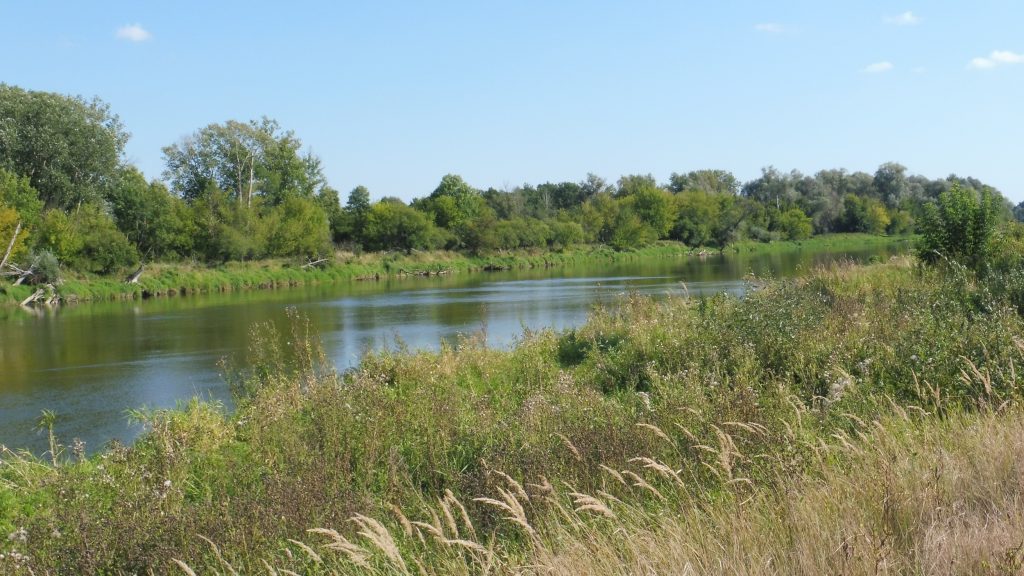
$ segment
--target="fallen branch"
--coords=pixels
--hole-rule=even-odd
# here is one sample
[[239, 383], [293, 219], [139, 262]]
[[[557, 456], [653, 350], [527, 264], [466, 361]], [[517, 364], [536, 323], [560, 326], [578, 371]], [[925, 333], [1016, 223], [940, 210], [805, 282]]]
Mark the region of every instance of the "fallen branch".
[[304, 269], [318, 266], [328, 261], [328, 258], [321, 258], [314, 261], [310, 261], [306, 264], [301, 267]]
[[21, 230], [22, 225], [20, 221], [17, 224], [14, 232], [2, 260], [0, 260], [0, 270], [2, 270], [6, 265], [15, 243], [19, 234]]
[[127, 284], [137, 284], [144, 270], [144, 264], [140, 264], [138, 270], [136, 271], [127, 278], [126, 281]]
[[28, 297], [20, 303], [20, 306], [25, 307], [41, 298], [45, 293], [45, 292], [41, 287]]

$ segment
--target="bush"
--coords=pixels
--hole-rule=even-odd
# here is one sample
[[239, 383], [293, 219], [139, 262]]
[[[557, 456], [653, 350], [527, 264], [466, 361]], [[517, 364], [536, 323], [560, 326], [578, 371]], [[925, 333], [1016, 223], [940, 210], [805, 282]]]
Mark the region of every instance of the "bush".
[[943, 192], [935, 203], [926, 204], [919, 224], [922, 237], [918, 251], [919, 258], [926, 263], [934, 264], [943, 260], [955, 261], [977, 272], [985, 272], [988, 266], [999, 213], [999, 198], [988, 189], [977, 191], [967, 189], [956, 184], [950, 190]]

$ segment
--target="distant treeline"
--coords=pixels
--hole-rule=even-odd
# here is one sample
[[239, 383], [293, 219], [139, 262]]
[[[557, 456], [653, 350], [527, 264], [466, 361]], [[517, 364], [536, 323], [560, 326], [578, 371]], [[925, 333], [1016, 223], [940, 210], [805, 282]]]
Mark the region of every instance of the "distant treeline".
[[219, 262], [277, 257], [318, 257], [340, 247], [355, 251], [448, 249], [479, 253], [525, 248], [559, 249], [578, 243], [604, 243], [623, 250], [670, 238], [692, 246], [723, 247], [736, 240], [804, 239], [814, 234], [834, 232], [912, 233], [927, 204], [954, 186], [976, 191], [991, 190], [999, 200], [1003, 218], [1024, 217], [1024, 203], [1015, 209], [999, 194], [976, 179], [953, 176], [935, 180], [908, 174], [901, 164], [885, 163], [873, 174], [833, 169], [810, 175], [767, 168], [758, 179], [742, 183], [726, 170], [706, 170], [673, 174], [661, 184], [652, 175], [625, 175], [612, 184], [590, 173], [582, 181], [523, 185], [510, 190], [476, 189], [457, 175], [444, 175], [436, 189], [408, 204], [394, 197], [372, 202], [369, 190], [359, 185], [344, 199], [327, 183], [319, 158], [303, 150], [301, 139], [270, 119], [209, 125], [163, 149], [166, 165], [161, 180], [149, 181], [123, 157], [129, 133], [104, 102], [0, 85], [0, 248], [9, 276], [32, 269], [34, 281], [44, 281], [61, 267], [106, 275], [146, 260]]

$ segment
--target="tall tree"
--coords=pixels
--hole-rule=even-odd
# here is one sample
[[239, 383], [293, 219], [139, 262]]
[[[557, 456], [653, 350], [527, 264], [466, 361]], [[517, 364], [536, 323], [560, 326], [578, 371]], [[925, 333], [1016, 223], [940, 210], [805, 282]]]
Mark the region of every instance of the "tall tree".
[[123, 149], [129, 137], [117, 115], [111, 113], [108, 105], [98, 99], [89, 100], [47, 92], [29, 91], [0, 83], [0, 166], [20, 176], [28, 177], [31, 185], [37, 191], [48, 209], [56, 207], [67, 209], [98, 198], [115, 183], [122, 160]]
[[164, 176], [171, 184], [171, 188], [183, 198], [191, 202], [207, 191], [211, 183], [230, 194], [239, 204], [250, 207], [255, 196], [263, 196], [267, 204], [277, 205], [287, 197], [297, 195], [311, 199], [325, 184], [319, 160], [311, 154], [301, 155], [301, 142], [292, 131], [283, 131], [275, 120], [264, 117], [258, 121], [240, 122], [231, 119], [223, 124], [210, 124], [178, 142], [163, 149], [166, 165]]

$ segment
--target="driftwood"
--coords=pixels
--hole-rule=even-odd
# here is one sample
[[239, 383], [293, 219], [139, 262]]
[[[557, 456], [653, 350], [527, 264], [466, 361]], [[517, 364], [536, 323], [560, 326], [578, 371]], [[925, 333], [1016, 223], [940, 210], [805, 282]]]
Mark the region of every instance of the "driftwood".
[[139, 268], [125, 280], [127, 284], [137, 284], [144, 270], [144, 264], [140, 264]]
[[31, 266], [27, 269], [23, 269], [13, 264], [8, 264], [8, 268], [10, 268], [10, 272], [3, 273], [4, 275], [13, 276], [17, 276], [17, 278], [12, 285], [20, 285], [27, 279], [33, 275], [35, 271], [35, 265]]
[[5, 253], [3, 257], [0, 261], [0, 271], [2, 271], [8, 260], [18, 236], [21, 230], [22, 225], [20, 221], [19, 221], [16, 226], [14, 233], [9, 243]]
[[28, 297], [19, 304], [23, 307], [29, 306], [27, 305], [38, 300], [44, 296], [45, 292], [43, 288], [39, 288]]
[[328, 258], [321, 258], [314, 261], [309, 261], [304, 265], [300, 268], [306, 269], [307, 268], [316, 267], [328, 261]]
[[55, 287], [51, 284], [45, 284], [44, 286], [40, 287], [19, 304], [23, 307], [28, 307], [28, 305], [38, 302], [42, 302], [47, 305], [53, 305], [59, 303], [60, 297]]

